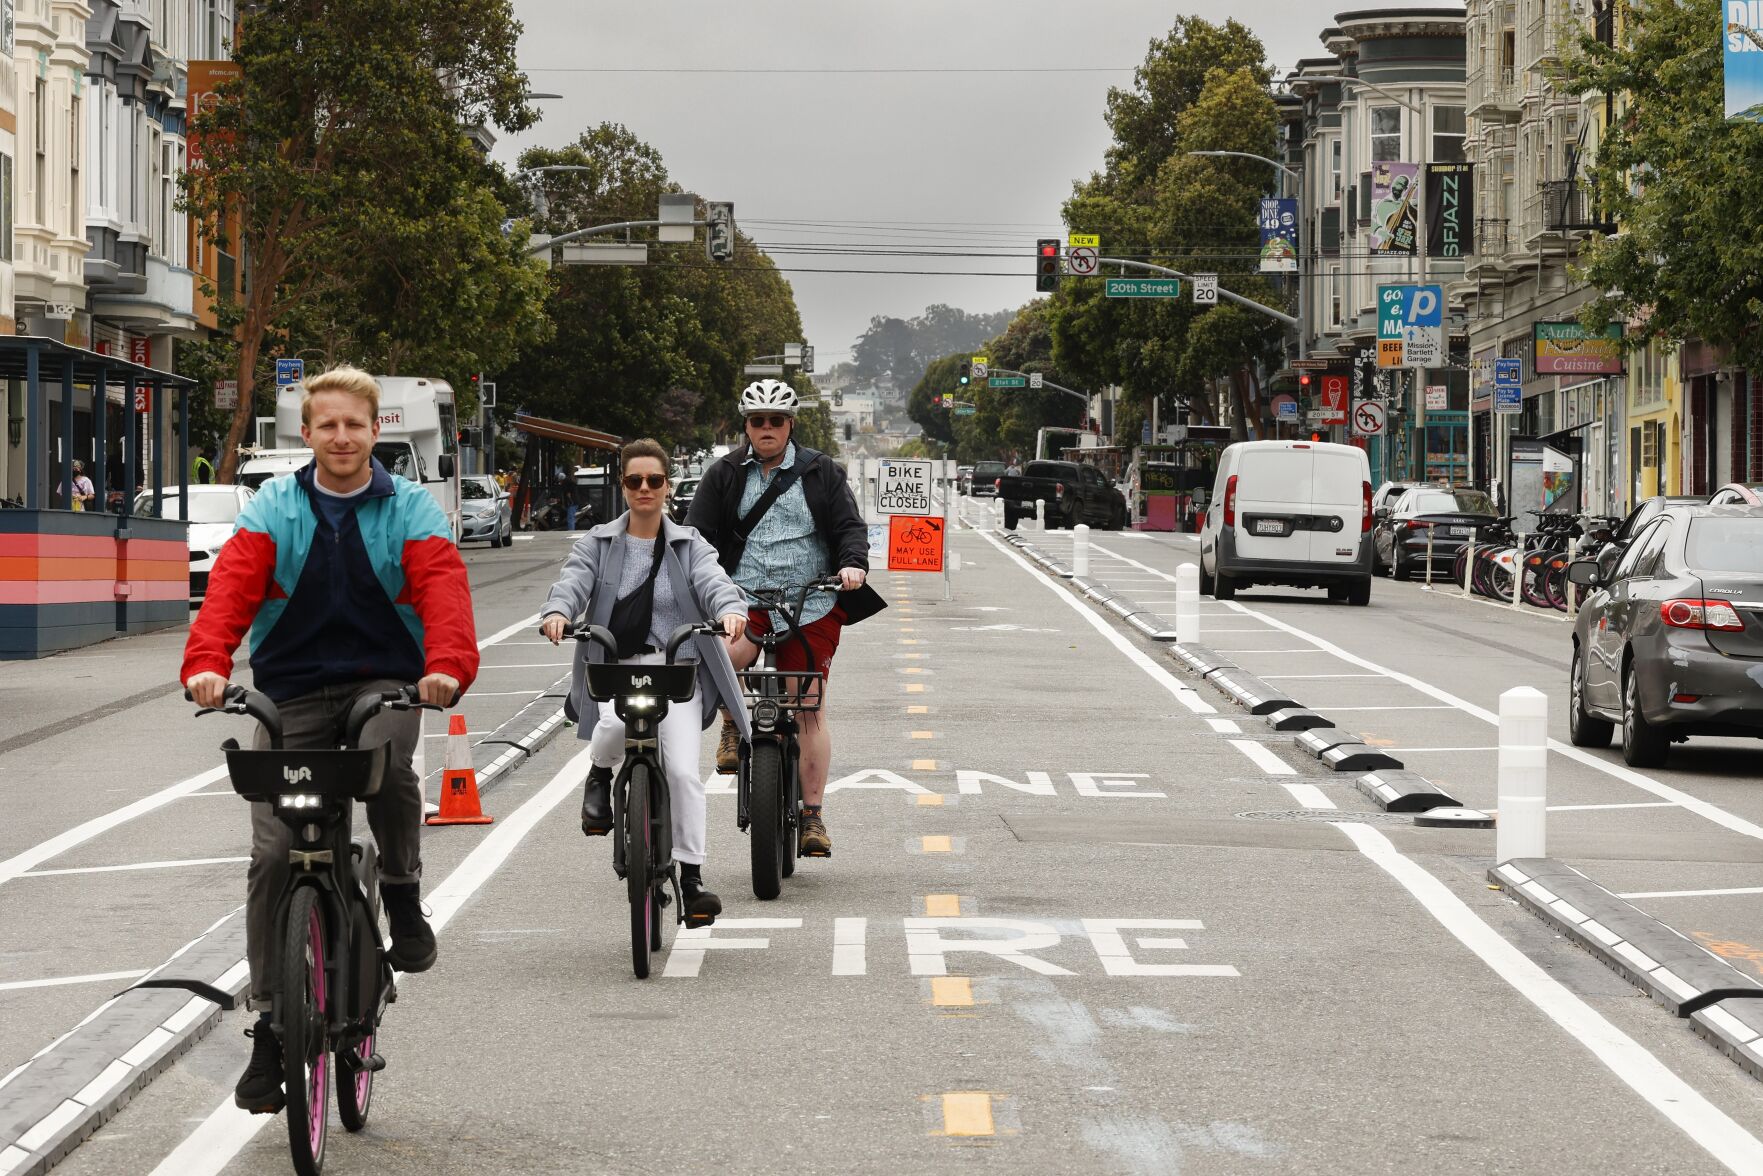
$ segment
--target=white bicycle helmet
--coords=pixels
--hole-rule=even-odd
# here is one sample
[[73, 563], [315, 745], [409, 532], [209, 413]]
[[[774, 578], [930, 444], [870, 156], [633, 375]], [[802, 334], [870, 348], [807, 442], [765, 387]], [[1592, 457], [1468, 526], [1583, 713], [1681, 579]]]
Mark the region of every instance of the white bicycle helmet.
[[795, 417], [800, 406], [800, 401], [794, 388], [780, 380], [767, 378], [756, 381], [745, 388], [740, 396], [739, 411], [743, 417], [757, 413], [779, 413]]

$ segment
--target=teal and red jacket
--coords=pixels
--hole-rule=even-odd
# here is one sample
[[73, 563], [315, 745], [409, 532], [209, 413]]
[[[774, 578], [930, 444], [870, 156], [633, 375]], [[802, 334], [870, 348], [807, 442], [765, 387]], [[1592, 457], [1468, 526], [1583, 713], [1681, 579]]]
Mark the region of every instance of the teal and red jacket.
[[331, 526], [314, 502], [315, 464], [265, 483], [239, 516], [237, 531], [221, 550], [210, 575], [206, 597], [187, 639], [181, 681], [205, 670], [231, 677], [233, 654], [248, 631], [254, 686], [279, 703], [322, 688], [377, 678], [414, 682], [429, 673], [443, 673], [459, 681], [462, 693], [474, 680], [479, 661], [468, 576], [440, 506], [422, 486], [391, 475], [375, 460], [369, 487], [357, 498], [338, 529]]

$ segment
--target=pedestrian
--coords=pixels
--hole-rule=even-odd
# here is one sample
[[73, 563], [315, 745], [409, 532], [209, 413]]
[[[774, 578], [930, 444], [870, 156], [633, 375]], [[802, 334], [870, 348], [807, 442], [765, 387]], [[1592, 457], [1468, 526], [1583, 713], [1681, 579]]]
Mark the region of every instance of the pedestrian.
[[191, 461], [190, 484], [207, 485], [214, 483], [215, 470], [212, 460], [214, 449], [209, 443], [201, 443]]
[[[250, 633], [250, 668], [255, 687], [278, 705], [287, 749], [334, 748], [337, 728], [358, 698], [416, 684], [422, 702], [450, 708], [471, 684], [479, 665], [470, 583], [445, 514], [422, 485], [390, 475], [371, 453], [379, 432], [379, 388], [371, 374], [343, 366], [306, 380], [301, 407], [302, 435], [314, 461], [291, 476], [270, 479], [249, 501], [214, 565], [206, 598], [188, 636], [180, 678], [198, 706], [221, 707], [239, 643]], [[380, 790], [366, 805], [381, 864], [381, 893], [389, 921], [388, 962], [400, 972], [425, 972], [436, 959], [436, 940], [419, 903], [424, 792], [412, 761], [420, 739], [419, 711], [383, 711], [366, 724], [363, 746], [389, 745], [390, 757]], [[251, 1006], [259, 1011], [250, 1063], [234, 1090], [235, 1105], [254, 1113], [271, 1113], [282, 1106], [283, 1056], [271, 1019], [279, 945], [272, 941], [275, 908], [287, 876], [292, 833], [266, 802], [252, 805], [251, 861], [246, 877], [246, 940]], [[259, 729], [255, 746], [267, 749], [270, 737]]]
[[72, 511], [86, 511], [93, 510], [96, 497], [95, 488], [91, 481], [84, 473], [84, 463], [80, 460], [76, 459], [71, 462], [72, 476], [72, 494], [69, 495], [66, 481], [57, 486], [57, 492], [67, 504], [66, 508]]
[[576, 527], [577, 504], [575, 490], [575, 466], [569, 462], [565, 462], [560, 473], [558, 486], [560, 502], [564, 511], [564, 526], [567, 531], [574, 532]]
[[[667, 639], [679, 625], [717, 619], [730, 641], [742, 636], [748, 622], [744, 598], [719, 563], [716, 550], [695, 532], [668, 519], [666, 507], [672, 484], [665, 450], [653, 440], [640, 439], [623, 446], [621, 482], [628, 511], [578, 539], [543, 608], [542, 633], [557, 644], [568, 622], [578, 617], [611, 630], [617, 642], [619, 664], [662, 663]], [[716, 717], [718, 701], [740, 713], [741, 692], [724, 643], [701, 633], [691, 646], [697, 652], [699, 691], [694, 701], [670, 707], [659, 732], [673, 813], [674, 860], [680, 864], [680, 884], [690, 926], [708, 926], [722, 910], [719, 898], [703, 886], [702, 871], [706, 853], [707, 801], [700, 765], [702, 733]], [[612, 830], [610, 792], [614, 769], [624, 755], [624, 720], [586, 695], [586, 665], [605, 661], [606, 651], [591, 642], [577, 646], [570, 699], [581, 720], [577, 737], [589, 741], [591, 766], [584, 789], [581, 816], [584, 835], [603, 836]]]

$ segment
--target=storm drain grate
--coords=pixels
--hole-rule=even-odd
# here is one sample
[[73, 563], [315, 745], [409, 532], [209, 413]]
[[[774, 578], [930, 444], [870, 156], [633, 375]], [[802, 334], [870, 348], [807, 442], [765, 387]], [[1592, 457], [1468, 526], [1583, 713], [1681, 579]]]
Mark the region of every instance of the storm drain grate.
[[1233, 814], [1240, 819], [1262, 821], [1287, 821], [1379, 823], [1413, 825], [1412, 814], [1381, 812], [1353, 812], [1342, 810], [1326, 810], [1300, 809], [1294, 810], [1251, 811]]

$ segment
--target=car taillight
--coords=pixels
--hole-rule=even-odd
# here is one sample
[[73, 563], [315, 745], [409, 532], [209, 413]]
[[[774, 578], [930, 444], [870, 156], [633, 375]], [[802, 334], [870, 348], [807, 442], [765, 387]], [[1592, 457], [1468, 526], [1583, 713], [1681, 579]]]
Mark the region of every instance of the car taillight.
[[1362, 483], [1362, 534], [1371, 532], [1373, 523], [1373, 492], [1371, 484], [1367, 481]]
[[1056, 483], [1056, 495], [1063, 496], [1066, 492], [1066, 487], [1064, 483]]
[[1409, 530], [1420, 529], [1429, 526], [1429, 523], [1419, 520], [1408, 520], [1405, 525]]
[[1232, 475], [1227, 481], [1225, 496], [1223, 504], [1223, 518], [1225, 526], [1235, 526], [1235, 501], [1238, 479], [1237, 475]]
[[1666, 625], [1679, 628], [1742, 631], [1745, 627], [1743, 621], [1732, 606], [1723, 600], [1690, 599], [1667, 600], [1660, 605], [1660, 616]]
[[999, 479], [994, 479], [993, 485], [995, 490], [1000, 489], [1001, 487], [1001, 478]]

